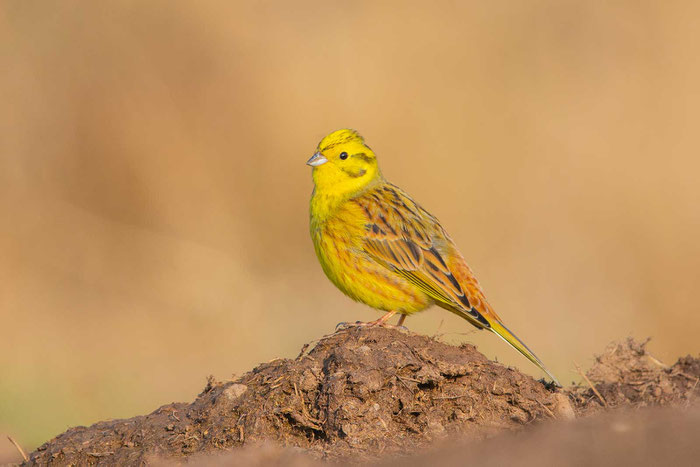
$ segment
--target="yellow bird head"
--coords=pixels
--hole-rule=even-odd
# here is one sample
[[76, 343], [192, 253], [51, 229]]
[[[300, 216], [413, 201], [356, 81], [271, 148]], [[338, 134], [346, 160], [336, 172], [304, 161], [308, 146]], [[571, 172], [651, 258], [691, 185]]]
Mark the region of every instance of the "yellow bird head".
[[375, 181], [382, 178], [374, 152], [366, 145], [361, 135], [354, 130], [348, 129], [342, 129], [333, 132], [321, 140], [317, 148], [317, 152], [306, 163], [313, 167], [313, 179], [317, 190], [333, 195], [347, 195], [355, 193], [363, 189]]

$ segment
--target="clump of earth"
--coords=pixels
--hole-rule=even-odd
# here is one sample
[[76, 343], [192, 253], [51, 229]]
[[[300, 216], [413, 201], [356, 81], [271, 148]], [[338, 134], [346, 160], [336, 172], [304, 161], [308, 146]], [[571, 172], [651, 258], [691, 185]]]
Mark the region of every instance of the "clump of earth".
[[[540, 465], [548, 460], [559, 465], [604, 464], [638, 457], [642, 463], [674, 455], [678, 466], [686, 460], [696, 460], [700, 444], [687, 441], [700, 438], [700, 414], [695, 403], [700, 392], [700, 359], [687, 356], [668, 367], [649, 354], [644, 344], [630, 340], [611, 344], [596, 360], [581, 386], [558, 388], [487, 359], [471, 345], [453, 346], [397, 328], [348, 326], [324, 338], [294, 359], [280, 359], [260, 365], [234, 381], [219, 382], [212, 379], [193, 402], [166, 404], [150, 414], [129, 419], [100, 422], [89, 427], [74, 427], [36, 449], [25, 464], [84, 465], [114, 465], [194, 463], [212, 465], [318, 465], [336, 461], [340, 462], [421, 465], [439, 460], [445, 465], [461, 465], [468, 460], [483, 466], [517, 462], [526, 466], [529, 454]], [[635, 443], [639, 445], [633, 453], [622, 453]], [[642, 441], [654, 435], [654, 443]]]

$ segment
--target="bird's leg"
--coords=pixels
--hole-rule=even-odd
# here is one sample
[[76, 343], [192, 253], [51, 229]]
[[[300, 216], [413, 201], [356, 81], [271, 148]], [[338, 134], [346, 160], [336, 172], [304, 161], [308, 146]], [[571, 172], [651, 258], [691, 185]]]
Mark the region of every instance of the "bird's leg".
[[397, 327], [401, 327], [403, 324], [407, 316], [406, 314], [402, 314], [399, 319], [397, 323]]
[[390, 311], [378, 319], [374, 321], [366, 323], [364, 324], [371, 327], [376, 326], [384, 326], [387, 320], [391, 318], [392, 316], [396, 314], [396, 311]]

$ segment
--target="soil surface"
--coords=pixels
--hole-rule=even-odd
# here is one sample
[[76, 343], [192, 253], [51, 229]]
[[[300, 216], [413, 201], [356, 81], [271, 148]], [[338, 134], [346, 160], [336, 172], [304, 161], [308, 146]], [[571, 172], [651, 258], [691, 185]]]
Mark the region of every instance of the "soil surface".
[[[604, 417], [620, 417], [620, 426], [639, 426], [634, 417], [651, 417], [608, 410], [660, 406], [680, 407], [689, 413], [661, 414], [643, 426], [650, 432], [635, 432], [626, 438], [638, 440], [665, 430], [665, 422], [700, 432], [700, 416], [691, 410], [700, 392], [700, 359], [687, 356], [668, 368], [645, 351], [645, 344], [630, 340], [609, 346], [588, 372], [586, 385], [558, 389], [486, 358], [471, 345], [453, 346], [396, 328], [350, 326], [320, 340], [308, 353], [304, 350], [295, 360], [282, 359], [264, 363], [235, 381], [219, 382], [212, 380], [192, 403], [175, 403], [161, 407], [149, 415], [72, 428], [35, 450], [26, 464], [85, 465], [194, 463], [216, 465], [316, 465], [330, 461], [381, 462], [389, 465], [394, 457], [415, 466], [434, 458], [409, 456], [450, 445], [432, 456], [444, 456], [445, 463], [464, 461], [466, 451], [476, 463], [477, 455], [499, 439], [516, 447], [525, 439], [544, 447], [541, 432], [554, 434], [551, 449], [575, 449], [567, 443], [584, 433], [592, 440], [612, 423]], [[610, 442], [610, 449], [619, 451], [624, 444], [606, 436], [597, 442]]]
[[[523, 430], [507, 431], [482, 441], [473, 441], [451, 438], [436, 443], [425, 452], [399, 457], [388, 456], [369, 465], [380, 467], [416, 467], [430, 465], [445, 467], [479, 466], [484, 467], [518, 466], [522, 467], [563, 466], [579, 467], [584, 466], [697, 466], [700, 456], [700, 410], [683, 411], [670, 408], [654, 408], [638, 410], [619, 410], [599, 413], [595, 416], [578, 418], [574, 421], [557, 421], [533, 426]], [[214, 467], [234, 466], [249, 467], [285, 466], [300, 467], [328, 467], [328, 463], [306, 455], [298, 449], [282, 447], [268, 444], [250, 445], [218, 455], [197, 455], [188, 459], [189, 463]], [[173, 465], [165, 462], [160, 465]]]

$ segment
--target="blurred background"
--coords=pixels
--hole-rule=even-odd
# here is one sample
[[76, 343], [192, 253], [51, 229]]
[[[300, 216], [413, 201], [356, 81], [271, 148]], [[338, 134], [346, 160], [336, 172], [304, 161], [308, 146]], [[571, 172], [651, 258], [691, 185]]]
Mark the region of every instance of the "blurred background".
[[[53, 2], [6, 0], [0, 3], [0, 428], [29, 450], [71, 426], [147, 413], [170, 401], [191, 401], [203, 387], [208, 374], [226, 380], [272, 358], [296, 356], [303, 344], [332, 331], [338, 322], [376, 319], [380, 314], [346, 298], [324, 278], [308, 236], [308, 203], [312, 186], [307, 160], [324, 134], [344, 126], [358, 129], [379, 156], [384, 173], [440, 219], [473, 267], [495, 309], [565, 383], [578, 380], [575, 363], [586, 368], [611, 339], [652, 337], [651, 352], [666, 362], [699, 350], [700, 314], [696, 286], [700, 264], [700, 32], [696, 24], [700, 5], [694, 2], [472, 1], [398, 2], [348, 1]], [[535, 367], [499, 340], [438, 308], [407, 319], [408, 328], [452, 342], [473, 342], [489, 356], [541, 378]], [[0, 451], [17, 456], [3, 435]]]

